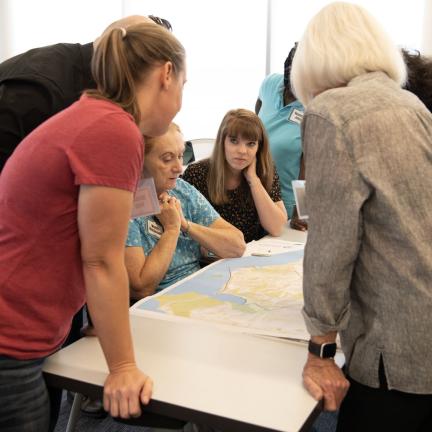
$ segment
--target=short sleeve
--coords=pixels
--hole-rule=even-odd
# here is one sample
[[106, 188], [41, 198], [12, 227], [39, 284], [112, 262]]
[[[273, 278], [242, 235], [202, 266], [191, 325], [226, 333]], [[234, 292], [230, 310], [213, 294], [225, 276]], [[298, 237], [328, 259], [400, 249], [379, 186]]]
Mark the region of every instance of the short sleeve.
[[192, 215], [192, 221], [201, 225], [206, 226], [210, 225], [221, 216], [218, 213], [202, 194], [198, 191], [196, 191], [196, 195], [194, 199], [194, 203], [195, 203]]
[[143, 159], [143, 139], [137, 127], [126, 113], [113, 113], [99, 118], [92, 124], [81, 132], [67, 151], [70, 165], [75, 177], [75, 185], [98, 185], [117, 188], [134, 192], [141, 174]]
[[212, 223], [220, 217], [219, 213], [217, 212], [203, 194], [194, 187], [186, 182], [182, 182], [182, 188], [184, 188], [184, 194], [187, 194], [188, 199], [184, 200], [187, 210], [187, 216], [191, 221], [200, 225], [207, 226], [211, 225]]
[[259, 99], [263, 102], [268, 99], [273, 100], [276, 94], [277, 94], [283, 90], [283, 75], [279, 74], [271, 74], [266, 77], [263, 81], [260, 87], [259, 94]]
[[139, 223], [139, 218], [133, 218], [135, 219], [130, 219], [129, 223], [127, 240], [126, 241], [126, 246], [129, 247], [139, 247], [143, 246]]

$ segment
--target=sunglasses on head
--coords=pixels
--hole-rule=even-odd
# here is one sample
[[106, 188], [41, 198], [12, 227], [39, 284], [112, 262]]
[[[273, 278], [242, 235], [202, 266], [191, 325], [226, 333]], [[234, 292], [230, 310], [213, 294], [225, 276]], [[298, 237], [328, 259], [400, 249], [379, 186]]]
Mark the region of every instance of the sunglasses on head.
[[149, 18], [154, 22], [159, 25], [160, 25], [170, 31], [172, 31], [172, 27], [169, 21], [163, 18], [157, 17], [158, 16], [149, 15], [148, 18]]

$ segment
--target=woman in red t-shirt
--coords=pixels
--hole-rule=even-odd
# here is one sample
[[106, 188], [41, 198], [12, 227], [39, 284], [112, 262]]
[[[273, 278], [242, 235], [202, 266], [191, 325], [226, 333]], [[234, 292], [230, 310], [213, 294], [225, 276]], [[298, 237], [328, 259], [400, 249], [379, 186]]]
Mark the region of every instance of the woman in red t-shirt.
[[170, 32], [142, 17], [133, 16], [110, 25], [96, 42], [92, 63], [92, 71], [98, 89], [88, 91], [73, 105], [49, 119], [26, 137], [6, 164], [0, 179], [0, 347], [0, 430], [25, 431], [30, 426], [39, 431], [48, 430], [49, 416], [48, 396], [42, 374], [43, 359], [59, 348], [67, 335], [73, 316], [86, 300], [108, 364], [109, 371], [104, 390], [104, 407], [111, 415], [126, 418], [140, 414], [140, 402], [148, 404], [152, 391], [152, 380], [136, 367], [128, 319], [129, 292], [127, 275], [124, 264], [124, 247], [135, 187], [140, 177], [143, 160], [143, 135], [156, 136], [164, 133], [181, 106], [183, 85], [186, 79], [184, 48]]

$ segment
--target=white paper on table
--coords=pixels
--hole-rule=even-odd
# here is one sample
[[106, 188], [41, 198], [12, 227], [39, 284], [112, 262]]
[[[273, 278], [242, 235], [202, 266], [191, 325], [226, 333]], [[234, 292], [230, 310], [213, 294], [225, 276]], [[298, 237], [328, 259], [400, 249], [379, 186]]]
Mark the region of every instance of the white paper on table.
[[279, 239], [268, 238], [266, 239], [262, 239], [258, 241], [253, 241], [247, 244], [245, 254], [244, 252], [243, 256], [270, 256], [282, 253], [298, 250], [304, 249], [304, 243], [300, 242], [296, 242]]
[[158, 198], [153, 178], [151, 177], [149, 178], [145, 178], [140, 180], [135, 194], [131, 218], [143, 216], [147, 216], [160, 213], [160, 207]]

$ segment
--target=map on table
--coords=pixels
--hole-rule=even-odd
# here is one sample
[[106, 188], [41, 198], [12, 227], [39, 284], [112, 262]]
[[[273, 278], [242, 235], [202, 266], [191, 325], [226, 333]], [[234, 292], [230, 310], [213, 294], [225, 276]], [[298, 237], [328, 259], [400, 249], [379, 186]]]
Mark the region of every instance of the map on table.
[[301, 314], [303, 304], [302, 281], [302, 266], [303, 250], [266, 257], [258, 257], [252, 256], [218, 261], [172, 286], [153, 296], [141, 300], [132, 307], [131, 312], [135, 315], [161, 313], [174, 319], [191, 319], [208, 321], [226, 326], [234, 326], [239, 330], [251, 333], [301, 340], [309, 339]]

